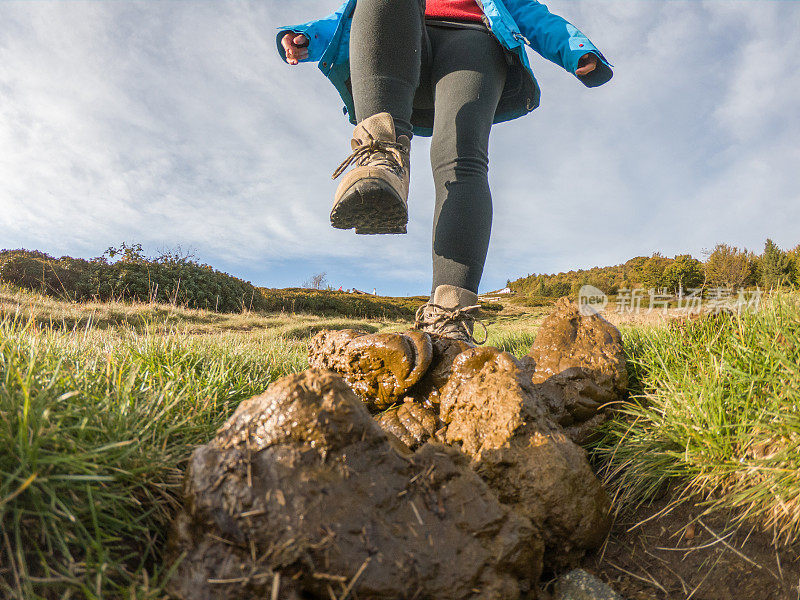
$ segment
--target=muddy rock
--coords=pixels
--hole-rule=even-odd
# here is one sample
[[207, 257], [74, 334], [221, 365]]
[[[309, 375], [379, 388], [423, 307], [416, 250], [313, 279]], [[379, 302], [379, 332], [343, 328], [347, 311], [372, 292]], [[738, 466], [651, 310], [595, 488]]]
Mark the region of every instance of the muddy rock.
[[309, 346], [309, 362], [312, 367], [330, 369], [343, 377], [351, 388], [364, 399], [370, 409], [377, 410], [390, 406], [399, 400], [409, 388], [418, 382], [429, 368], [434, 353], [430, 337], [423, 332], [412, 330], [402, 333], [367, 334], [352, 330], [334, 331], [322, 331], [311, 340]]
[[243, 403], [210, 443], [193, 452], [185, 479], [184, 503], [171, 531], [169, 549], [172, 559], [185, 553], [170, 583], [170, 593], [183, 600], [241, 599], [286, 598], [318, 599], [335, 597], [386, 598], [517, 598], [532, 588], [540, 573], [543, 545], [537, 528], [526, 518], [503, 505], [469, 466], [467, 458], [457, 450], [438, 443], [427, 443], [414, 453], [399, 452], [344, 381], [330, 371], [312, 369], [274, 382], [265, 393]]
[[624, 396], [627, 386], [626, 360], [620, 332], [598, 314], [582, 315], [577, 304], [565, 297], [556, 303], [553, 311], [543, 322], [524, 363], [533, 368], [532, 380], [546, 400], [552, 417], [565, 428], [570, 438], [579, 443], [587, 441], [593, 431], [607, 419], [610, 404]]
[[599, 546], [608, 530], [610, 501], [588, 464], [585, 451], [567, 437], [561, 427], [551, 420], [547, 401], [531, 382], [529, 371], [512, 355], [494, 348], [476, 348], [462, 353], [454, 360], [451, 378], [442, 393], [440, 418], [447, 424], [445, 439], [448, 444], [457, 444], [472, 460], [472, 466], [496, 493], [501, 502], [512, 507], [541, 529], [547, 548], [546, 561], [553, 566], [568, 564], [588, 549]]
[[426, 408], [420, 403], [412, 399], [408, 399], [398, 406], [393, 407], [375, 416], [375, 419], [384, 431], [392, 433], [411, 449], [415, 450], [434, 437], [442, 424], [437, 415], [433, 410]]
[[567, 298], [562, 298], [556, 302], [553, 312], [543, 322], [527, 357], [535, 363], [534, 383], [541, 383], [554, 376], [575, 369], [592, 376], [598, 388], [604, 390], [609, 401], [614, 399], [627, 390], [627, 375], [624, 348], [619, 330], [598, 314], [582, 315], [577, 304]]

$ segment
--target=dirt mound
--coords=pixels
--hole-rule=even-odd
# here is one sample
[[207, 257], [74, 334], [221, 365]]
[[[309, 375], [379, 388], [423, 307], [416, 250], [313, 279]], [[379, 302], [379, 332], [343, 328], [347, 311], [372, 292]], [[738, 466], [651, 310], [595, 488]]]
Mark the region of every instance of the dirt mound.
[[275, 382], [266, 393], [244, 402], [211, 442], [193, 452], [186, 479], [184, 507], [176, 519], [171, 540], [171, 555], [187, 554], [172, 579], [170, 592], [181, 599], [320, 598], [343, 597], [346, 591], [363, 598], [516, 598], [536, 582], [541, 567], [542, 545], [537, 529], [526, 519], [500, 503], [457, 450], [438, 444], [428, 444], [412, 455], [398, 452], [343, 380], [328, 371], [311, 370]]
[[395, 435], [412, 450], [419, 447], [434, 436], [442, 424], [436, 413], [419, 403], [409, 399], [400, 405], [389, 409], [377, 415], [375, 419], [383, 430]]
[[550, 417], [546, 401], [530, 381], [530, 374], [516, 358], [495, 348], [475, 348], [460, 354], [454, 362], [452, 375], [442, 394], [441, 417], [447, 425], [445, 439], [448, 444], [460, 444], [462, 451], [472, 458], [472, 466], [497, 494], [503, 503], [511, 506], [541, 529], [547, 546], [546, 560], [553, 565], [567, 564], [601, 542], [608, 530], [610, 501], [589, 465], [584, 450], [571, 441]]
[[353, 595], [368, 598], [517, 598], [535, 586], [543, 564], [558, 567], [576, 562], [586, 550], [597, 546], [608, 532], [610, 502], [575, 440], [586, 439], [595, 425], [606, 418], [607, 404], [625, 392], [625, 364], [619, 332], [599, 317], [581, 315], [574, 304], [561, 302], [542, 326], [529, 355], [521, 361], [495, 348], [479, 348], [417, 331], [394, 334], [370, 334], [349, 330], [321, 332], [309, 343], [311, 370], [273, 383], [266, 393], [244, 402], [211, 443], [195, 450], [187, 473], [184, 508], [175, 521], [171, 545], [173, 556], [187, 553], [172, 581], [172, 593], [184, 599], [280, 597], [317, 599]]
[[550, 414], [565, 430], [568, 436], [578, 443], [586, 442], [599, 425], [606, 421], [614, 402], [623, 397], [627, 388], [626, 360], [620, 332], [599, 314], [583, 315], [575, 303], [564, 297], [556, 303], [553, 311], [542, 324], [533, 345], [523, 362], [533, 370], [532, 381], [547, 401]]
[[432, 347], [432, 358], [429, 368], [417, 384], [409, 390], [409, 395], [414, 397], [418, 401], [438, 411], [441, 390], [445, 387], [451, 376], [453, 363], [458, 355], [473, 346], [465, 341], [448, 338], [433, 334], [434, 335], [425, 334], [430, 336]]

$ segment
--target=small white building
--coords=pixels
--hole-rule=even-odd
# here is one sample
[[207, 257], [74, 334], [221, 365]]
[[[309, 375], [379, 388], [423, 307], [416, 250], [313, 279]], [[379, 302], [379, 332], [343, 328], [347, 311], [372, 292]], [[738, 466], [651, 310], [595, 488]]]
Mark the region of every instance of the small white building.
[[479, 296], [479, 299], [483, 302], [496, 302], [502, 299], [499, 297], [502, 295], [509, 295], [514, 293], [509, 287], [503, 288], [505, 289], [485, 293], [485, 294]]

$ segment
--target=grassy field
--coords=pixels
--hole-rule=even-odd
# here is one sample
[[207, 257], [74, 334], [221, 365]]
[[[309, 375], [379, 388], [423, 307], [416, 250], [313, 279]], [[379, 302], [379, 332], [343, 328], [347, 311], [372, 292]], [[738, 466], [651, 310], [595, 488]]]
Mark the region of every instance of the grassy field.
[[800, 299], [796, 294], [772, 296], [755, 312], [711, 315], [677, 327], [622, 327], [632, 378], [631, 401], [621, 406], [615, 420], [607, 427], [600, 443], [593, 450], [594, 458], [621, 511], [658, 496], [667, 487], [681, 490], [675, 500], [702, 498], [710, 511], [717, 508], [731, 509], [738, 519], [758, 522], [789, 543], [800, 533]]
[[[307, 368], [306, 347], [309, 337], [322, 328], [356, 327], [368, 331], [393, 331], [408, 327], [408, 321], [335, 319], [282, 313], [225, 315], [154, 305], [64, 303], [0, 286], [0, 596], [15, 598], [160, 598], [168, 567], [160, 560], [166, 530], [179, 493], [182, 468], [193, 447], [208, 440], [241, 400], [264, 390], [275, 378]], [[791, 536], [800, 525], [800, 370], [800, 310], [796, 296], [773, 298], [760, 313], [700, 320], [680, 329], [653, 325], [622, 326], [636, 395], [623, 405], [591, 452], [621, 512], [678, 485], [677, 499], [699, 494], [713, 506], [734, 507], [741, 516]], [[526, 353], [546, 308], [491, 314], [489, 343], [519, 355]]]

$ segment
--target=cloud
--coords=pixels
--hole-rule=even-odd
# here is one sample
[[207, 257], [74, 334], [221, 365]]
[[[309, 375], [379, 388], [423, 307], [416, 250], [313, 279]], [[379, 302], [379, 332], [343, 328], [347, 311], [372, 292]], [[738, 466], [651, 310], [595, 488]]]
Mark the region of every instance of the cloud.
[[[152, 249], [179, 245], [196, 248], [202, 260], [267, 285], [298, 285], [314, 272], [327, 271], [332, 282], [393, 293], [423, 292], [428, 288], [433, 197], [427, 140], [414, 140], [408, 236], [359, 236], [329, 228], [328, 215], [335, 185], [328, 176], [348, 152], [351, 127], [342, 116], [339, 95], [312, 64], [290, 69], [276, 57], [274, 27], [322, 16], [334, 8], [332, 2], [228, 2], [4, 3], [0, 53], [0, 245], [33, 247], [57, 254], [93, 255], [122, 240], [140, 241]], [[495, 203], [493, 238], [483, 289], [500, 287], [508, 276], [619, 262], [635, 254], [695, 252], [721, 241], [755, 247], [768, 235], [782, 245], [795, 245], [798, 216], [795, 170], [800, 119], [794, 105], [800, 91], [800, 74], [792, 68], [800, 43], [791, 26], [800, 16], [797, 3], [579, 1], [553, 0], [548, 7], [576, 23], [615, 64], [615, 77], [609, 85], [589, 90], [558, 67], [530, 53], [543, 92], [542, 106], [529, 117], [496, 127], [492, 135], [490, 176]]]
[[797, 52], [794, 42], [782, 45], [779, 40], [791, 38], [786, 28], [800, 13], [792, 3], [679, 2], [659, 3], [613, 2], [550, 2], [550, 9], [573, 19], [602, 48], [617, 69], [610, 85], [587, 91], [540, 60], [533, 61], [544, 91], [542, 106], [529, 120], [548, 119], [531, 127], [495, 131], [495, 146], [516, 147], [530, 168], [520, 170], [506, 164], [495, 170], [493, 187], [498, 204], [507, 197], [511, 206], [499, 215], [498, 228], [512, 233], [494, 238], [491, 272], [503, 265], [517, 266], [509, 276], [613, 263], [658, 250], [671, 254], [688, 251], [696, 254], [720, 241], [756, 247], [769, 235], [789, 247], [797, 244], [797, 193], [792, 164], [797, 162], [796, 138], [799, 130], [796, 112], [784, 105], [800, 93], [800, 80], [786, 65]]

